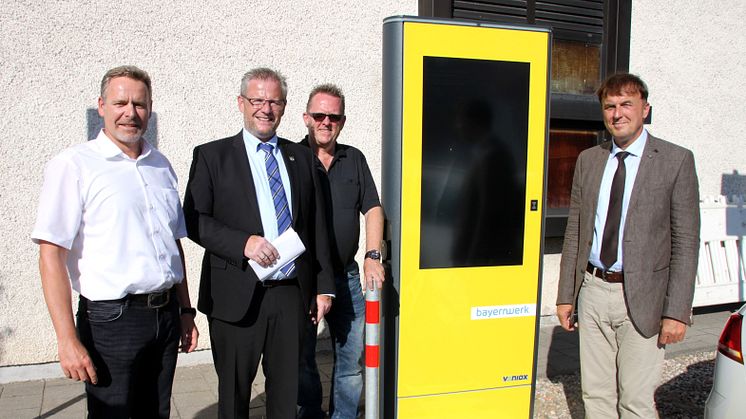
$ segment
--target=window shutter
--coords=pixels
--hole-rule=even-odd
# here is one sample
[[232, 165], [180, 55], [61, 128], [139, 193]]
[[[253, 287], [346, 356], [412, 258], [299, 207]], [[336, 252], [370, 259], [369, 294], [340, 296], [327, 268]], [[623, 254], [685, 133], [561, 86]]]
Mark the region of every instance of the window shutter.
[[513, 23], [536, 24], [552, 27], [555, 38], [600, 44], [603, 40], [604, 20], [604, 0], [551, 0], [545, 1], [527, 0], [475, 0], [471, 1], [455, 0], [453, 4], [453, 18], [500, 23]]
[[453, 3], [453, 17], [463, 19], [502, 23], [530, 23], [528, 20], [528, 10], [527, 1], [515, 0], [488, 0], [466, 1], [455, 0]]
[[555, 1], [536, 1], [536, 18], [535, 23], [552, 27], [557, 38], [598, 44], [602, 44], [604, 20], [604, 0], [586, 1], [557, 0]]

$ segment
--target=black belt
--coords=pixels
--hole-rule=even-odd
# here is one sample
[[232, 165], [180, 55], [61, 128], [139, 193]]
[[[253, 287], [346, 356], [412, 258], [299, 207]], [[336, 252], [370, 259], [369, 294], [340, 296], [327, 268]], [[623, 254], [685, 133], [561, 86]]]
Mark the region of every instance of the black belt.
[[259, 281], [260, 285], [264, 288], [272, 288], [282, 286], [299, 285], [297, 278], [291, 278], [289, 279], [273, 280], [269, 280]]
[[[172, 289], [144, 294], [128, 294], [124, 297], [114, 300], [97, 300], [96, 302], [100, 301], [111, 302], [117, 302], [124, 303], [126, 300], [132, 304], [143, 305], [155, 309], [164, 307], [170, 303]], [[81, 299], [86, 302], [92, 301], [81, 295]]]
[[613, 272], [605, 271], [601, 269], [596, 267], [589, 262], [587, 266], [587, 272], [596, 277], [601, 279], [606, 282], [613, 283], [624, 283], [624, 275], [623, 271]]
[[145, 305], [149, 308], [161, 308], [165, 306], [170, 302], [171, 294], [171, 289], [157, 292], [142, 294], [129, 294], [123, 298], [133, 303]]

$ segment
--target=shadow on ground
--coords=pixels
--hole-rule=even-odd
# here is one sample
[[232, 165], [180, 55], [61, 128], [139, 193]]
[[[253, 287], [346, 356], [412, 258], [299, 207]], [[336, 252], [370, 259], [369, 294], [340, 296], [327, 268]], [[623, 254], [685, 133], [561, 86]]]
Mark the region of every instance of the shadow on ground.
[[218, 407], [217, 402], [206, 407], [195, 414], [194, 419], [213, 419], [218, 417]]
[[37, 419], [43, 419], [52, 418], [59, 414], [64, 414], [64, 410], [71, 406], [72, 406], [76, 403], [80, 402], [81, 400], [85, 400], [86, 396], [85, 394], [81, 394], [74, 397], [69, 400], [62, 403], [50, 410], [40, 415]]
[[567, 332], [559, 326], [555, 326], [549, 335], [544, 337], [548, 342], [546, 368], [545, 374], [552, 383], [561, 385], [571, 419], [582, 419], [584, 415], [581, 390], [579, 384], [578, 332]]
[[660, 386], [655, 393], [655, 399], [658, 411], [665, 412], [665, 416], [661, 412], [661, 417], [672, 418], [701, 418], [704, 414], [704, 406], [713, 384], [712, 379], [715, 359], [696, 363], [689, 366], [684, 373], [678, 375]]
[[[687, 367], [685, 371], [659, 386], [654, 395], [657, 408], [661, 418], [702, 418], [704, 414], [704, 405], [712, 387], [712, 377], [715, 359], [698, 362]], [[579, 374], [557, 375], [548, 379], [555, 385], [561, 385], [569, 414], [572, 419], [583, 419], [584, 413]], [[546, 406], [542, 406], [542, 417], [550, 418], [552, 413]], [[558, 405], [555, 411], [558, 416], [567, 417], [563, 410]]]
[[567, 409], [571, 418], [574, 419], [583, 419], [585, 415], [580, 384], [579, 373], [560, 375], [549, 378], [552, 383], [561, 385], [567, 405]]
[[558, 375], [573, 374], [579, 371], [580, 367], [578, 349], [579, 345], [577, 332], [570, 332], [566, 331], [559, 326], [555, 326], [552, 330], [550, 335], [547, 355], [546, 370], [546, 376], [550, 378]]
[[[266, 397], [264, 391], [251, 400], [249, 408], [250, 408], [249, 419], [265, 419], [265, 401]], [[198, 411], [193, 417], [193, 419], [213, 419], [218, 417], [218, 403], [213, 403]]]

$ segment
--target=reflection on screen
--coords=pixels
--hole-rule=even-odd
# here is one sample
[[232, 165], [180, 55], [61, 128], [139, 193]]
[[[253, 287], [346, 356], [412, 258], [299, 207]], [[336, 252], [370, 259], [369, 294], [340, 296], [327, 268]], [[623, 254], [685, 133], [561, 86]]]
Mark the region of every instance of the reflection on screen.
[[526, 63], [434, 57], [424, 57], [423, 80], [422, 178], [420, 257], [420, 268], [437, 268], [516, 265], [522, 265], [525, 207], [529, 76], [530, 65]]

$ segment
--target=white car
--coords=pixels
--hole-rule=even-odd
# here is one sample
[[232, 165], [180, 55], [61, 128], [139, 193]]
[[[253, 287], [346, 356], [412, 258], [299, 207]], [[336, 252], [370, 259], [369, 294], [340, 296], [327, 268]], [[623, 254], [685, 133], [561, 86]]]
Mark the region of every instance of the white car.
[[719, 339], [713, 378], [713, 386], [705, 405], [704, 417], [707, 419], [746, 418], [746, 367], [744, 363], [744, 354], [742, 348], [742, 337], [746, 337], [746, 323], [744, 319], [746, 312], [746, 304], [730, 316]]

